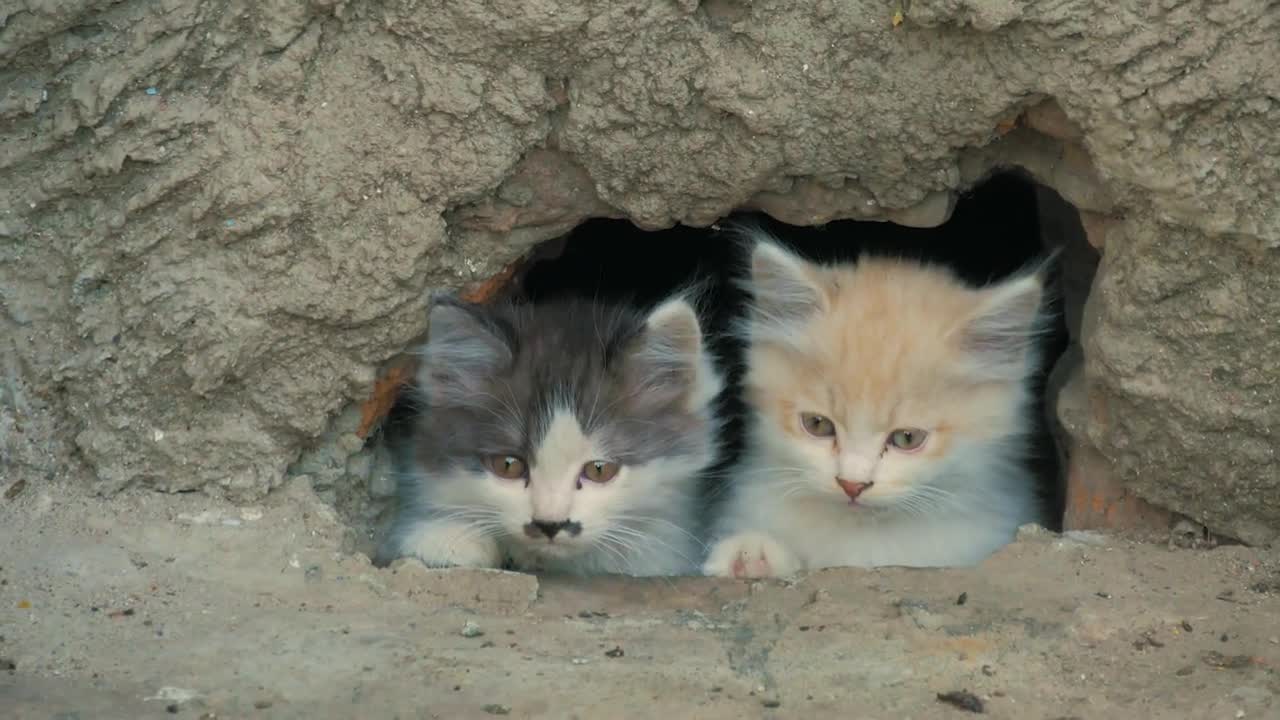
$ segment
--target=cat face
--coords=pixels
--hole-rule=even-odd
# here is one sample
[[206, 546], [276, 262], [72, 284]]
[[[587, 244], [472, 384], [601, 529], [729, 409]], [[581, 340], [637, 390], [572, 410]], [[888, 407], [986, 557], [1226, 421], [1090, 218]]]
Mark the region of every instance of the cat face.
[[870, 510], [909, 510], [933, 503], [960, 488], [949, 486], [964, 474], [953, 472], [969, 455], [1022, 434], [1027, 380], [1034, 368], [1033, 347], [1042, 292], [1039, 277], [1027, 274], [980, 290], [968, 287], [947, 271], [917, 263], [886, 259], [864, 259], [852, 267], [816, 266], [769, 242], [760, 242], [753, 251], [751, 285], [754, 301], [745, 329], [749, 342], [746, 396], [755, 413], [754, 440], [767, 461], [758, 471], [776, 475], [784, 493], [820, 496]]
[[704, 350], [697, 317], [689, 303], [675, 299], [644, 315], [627, 309], [582, 302], [484, 307], [445, 302], [435, 304], [430, 315], [430, 340], [424, 349], [418, 383], [423, 410], [415, 438], [415, 456], [422, 473], [423, 504], [443, 515], [454, 513], [524, 555], [563, 560], [593, 552], [625, 558], [651, 538], [646, 530], [689, 508], [697, 474], [714, 460], [715, 428], [710, 406], [722, 386]]

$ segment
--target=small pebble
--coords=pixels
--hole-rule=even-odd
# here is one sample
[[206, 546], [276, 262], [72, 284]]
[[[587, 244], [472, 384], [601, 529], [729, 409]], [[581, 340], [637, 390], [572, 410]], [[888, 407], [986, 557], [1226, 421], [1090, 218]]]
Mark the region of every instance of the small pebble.
[[985, 713], [985, 709], [982, 700], [972, 693], [966, 690], [960, 690], [943, 693], [937, 693], [936, 697], [938, 701], [968, 712], [977, 713]]
[[461, 636], [467, 638], [475, 638], [483, 635], [484, 633], [478, 624], [473, 621], [467, 620], [460, 632]]
[[18, 479], [11, 484], [5, 491], [4, 496], [6, 500], [12, 500], [18, 496], [25, 488], [27, 483], [25, 479]]
[[494, 703], [483, 705], [484, 712], [494, 715], [509, 715], [512, 709], [508, 706]]
[[1249, 667], [1253, 664], [1253, 659], [1247, 655], [1237, 655], [1227, 656], [1215, 651], [1209, 651], [1203, 655], [1202, 660], [1209, 666], [1221, 669], [1241, 669]]

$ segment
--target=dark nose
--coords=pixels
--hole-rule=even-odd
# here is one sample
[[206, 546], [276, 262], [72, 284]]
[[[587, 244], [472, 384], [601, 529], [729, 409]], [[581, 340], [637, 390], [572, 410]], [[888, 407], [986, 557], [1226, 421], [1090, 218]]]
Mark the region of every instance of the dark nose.
[[873, 486], [874, 482], [855, 482], [844, 480], [840, 478], [836, 478], [836, 482], [851, 500], [855, 500], [865, 491]]
[[571, 535], [577, 535], [581, 530], [581, 524], [570, 520], [556, 521], [546, 521], [534, 520], [524, 526], [525, 535], [536, 538], [540, 534], [552, 540], [562, 529]]
[[565, 527], [566, 523], [563, 521], [559, 522], [535, 521], [531, 523], [548, 538], [554, 538], [559, 531]]

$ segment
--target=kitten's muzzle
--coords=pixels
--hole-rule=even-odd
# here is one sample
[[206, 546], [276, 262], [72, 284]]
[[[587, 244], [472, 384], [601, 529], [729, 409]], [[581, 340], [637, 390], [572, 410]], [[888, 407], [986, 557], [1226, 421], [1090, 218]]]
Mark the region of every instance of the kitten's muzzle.
[[837, 477], [836, 482], [851, 501], [856, 501], [861, 494], [874, 485], [874, 482], [855, 482], [842, 479]]
[[527, 537], [536, 538], [544, 536], [551, 541], [562, 529], [571, 537], [575, 537], [582, 532], [582, 524], [571, 520], [555, 521], [532, 520], [522, 528]]

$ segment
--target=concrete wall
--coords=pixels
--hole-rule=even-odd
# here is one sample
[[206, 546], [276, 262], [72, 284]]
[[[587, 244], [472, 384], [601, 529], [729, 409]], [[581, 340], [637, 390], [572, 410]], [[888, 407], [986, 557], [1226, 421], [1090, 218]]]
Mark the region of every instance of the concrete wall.
[[85, 463], [103, 492], [140, 482], [165, 490], [216, 489], [240, 500], [261, 497], [308, 448], [303, 464], [340, 466], [359, 449], [359, 411], [383, 363], [424, 331], [424, 289], [482, 283], [532, 246], [590, 216], [624, 216], [645, 227], [709, 223], [736, 207], [758, 207], [794, 223], [855, 216], [929, 226], [945, 218], [955, 195], [997, 165], [1020, 164], [1080, 210], [1104, 260], [1082, 319], [1083, 359], [1071, 398], [1073, 443], [1096, 455], [1098, 471], [1133, 494], [1252, 543], [1280, 535], [1280, 466], [1275, 455], [1280, 393], [1274, 370], [1280, 346], [1280, 9], [1259, 0], [1213, 3], [947, 1], [910, 4], [897, 23], [892, 2], [544, 1], [28, 0], [0, 11], [0, 460], [59, 474]]

